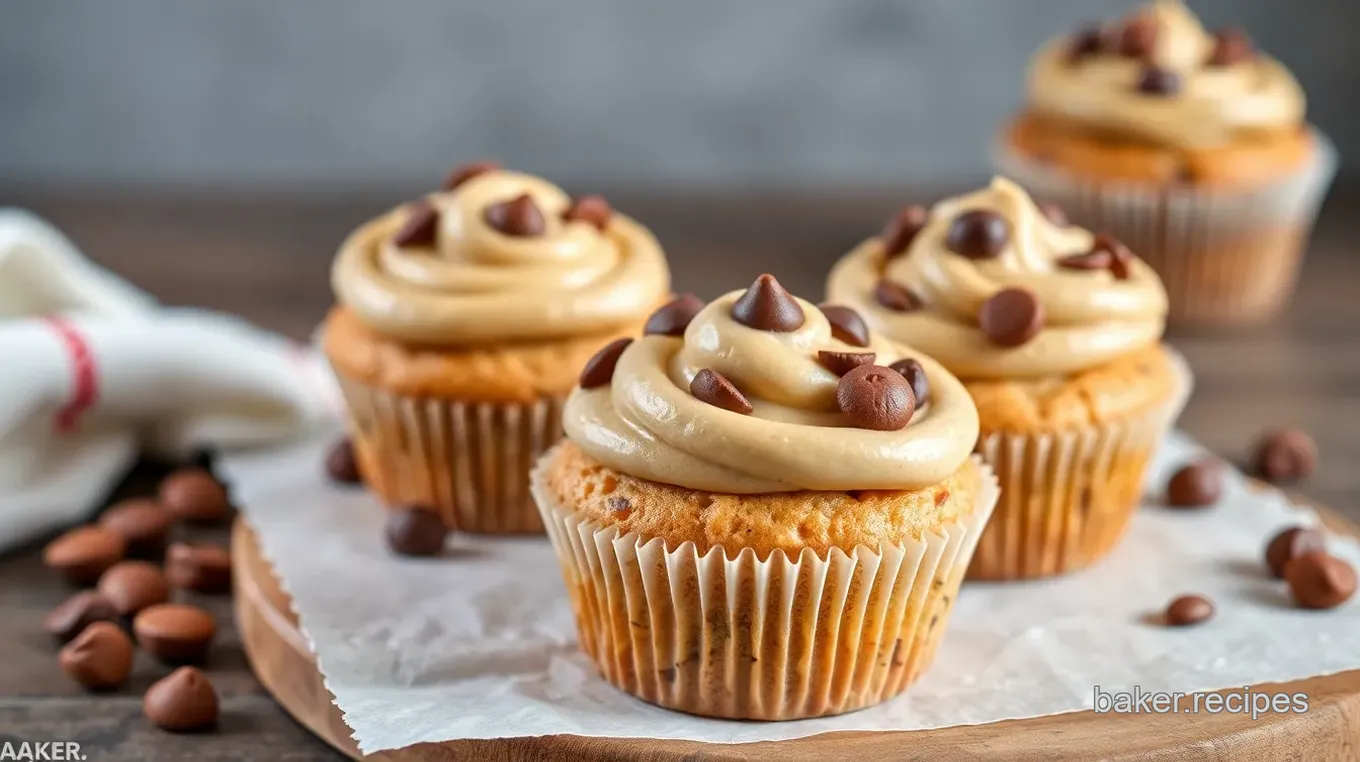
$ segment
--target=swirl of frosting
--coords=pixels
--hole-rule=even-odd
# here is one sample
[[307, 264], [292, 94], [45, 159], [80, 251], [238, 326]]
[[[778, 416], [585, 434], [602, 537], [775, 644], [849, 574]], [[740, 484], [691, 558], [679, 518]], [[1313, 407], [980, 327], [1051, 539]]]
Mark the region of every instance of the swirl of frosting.
[[[616, 329], [643, 318], [669, 291], [669, 275], [660, 245], [646, 228], [621, 214], [573, 215], [571, 199], [558, 187], [531, 175], [493, 169], [464, 180], [452, 190], [428, 195], [423, 202], [399, 208], [357, 229], [343, 244], [332, 269], [332, 284], [338, 300], [377, 332], [410, 343], [466, 344], [576, 336]], [[426, 229], [409, 236], [414, 214], [430, 216]], [[504, 219], [518, 213], [522, 219]]]
[[[681, 336], [649, 334], [629, 345], [618, 358], [609, 383], [572, 391], [562, 416], [567, 436], [595, 459], [612, 468], [634, 476], [706, 491], [741, 494], [818, 490], [917, 489], [937, 484], [953, 474], [968, 458], [978, 435], [977, 410], [962, 384], [929, 357], [875, 335], [853, 344], [834, 337], [832, 324], [819, 308], [779, 291], [802, 310], [804, 321], [794, 329], [761, 330], [734, 319], [733, 308], [744, 292], [730, 292], [698, 311]], [[904, 425], [892, 431], [857, 428], [837, 406], [841, 378], [819, 362], [819, 351], [875, 354], [872, 363], [883, 367], [907, 358], [916, 359], [926, 375], [929, 390]], [[750, 404], [742, 413], [701, 400], [691, 393], [691, 384], [704, 370], [722, 375]]]
[[[870, 325], [933, 356], [960, 378], [1029, 378], [1068, 374], [1103, 364], [1160, 340], [1164, 327], [1168, 299], [1155, 271], [1114, 242], [1122, 255], [1119, 266], [1069, 267], [1064, 264], [1075, 259], [1098, 262], [1116, 252], [1098, 250], [1098, 238], [1087, 230], [1052, 222], [1017, 184], [998, 177], [986, 189], [936, 203], [905, 251], [889, 257], [882, 238], [868, 239], [834, 266], [827, 288], [831, 300], [858, 308]], [[990, 298], [1007, 289], [1020, 289], [1032, 295], [1043, 317], [1036, 333], [1015, 347], [999, 344], [980, 324], [980, 313]], [[951, 250], [951, 232], [972, 212], [990, 213], [1005, 221], [993, 252], [971, 258]], [[895, 304], [881, 295], [884, 281], [904, 287], [915, 297], [911, 305]]]
[[[1281, 62], [1252, 50], [1244, 37], [1229, 39], [1206, 32], [1197, 17], [1178, 0], [1156, 0], [1126, 23], [1143, 25], [1141, 38], [1126, 42], [1128, 26], [1110, 26], [1086, 32], [1087, 37], [1053, 39], [1036, 54], [1028, 74], [1028, 100], [1034, 111], [1174, 148], [1201, 148], [1225, 145], [1244, 132], [1290, 129], [1303, 124], [1306, 99], [1299, 84]], [[1150, 66], [1157, 70], [1156, 80], [1145, 80]]]

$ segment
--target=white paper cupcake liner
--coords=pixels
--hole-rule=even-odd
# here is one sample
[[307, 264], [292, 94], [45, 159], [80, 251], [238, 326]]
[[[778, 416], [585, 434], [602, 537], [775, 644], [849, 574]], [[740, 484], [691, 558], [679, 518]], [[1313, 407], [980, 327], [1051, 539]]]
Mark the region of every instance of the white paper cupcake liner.
[[778, 550], [762, 561], [748, 548], [730, 559], [719, 546], [701, 556], [690, 541], [668, 551], [660, 538], [647, 539], [579, 519], [571, 507], [558, 504], [545, 485], [544, 469], [551, 459], [550, 452], [531, 476], [532, 488], [559, 560], [576, 615], [581, 645], [609, 682], [625, 692], [662, 707], [695, 714], [738, 719], [783, 720], [838, 714], [877, 704], [903, 691], [930, 663], [976, 543], [998, 497], [992, 471], [979, 462], [982, 483], [972, 513], [918, 539], [872, 549], [860, 545], [848, 553], [834, 548], [824, 559], [805, 549], [795, 560]]

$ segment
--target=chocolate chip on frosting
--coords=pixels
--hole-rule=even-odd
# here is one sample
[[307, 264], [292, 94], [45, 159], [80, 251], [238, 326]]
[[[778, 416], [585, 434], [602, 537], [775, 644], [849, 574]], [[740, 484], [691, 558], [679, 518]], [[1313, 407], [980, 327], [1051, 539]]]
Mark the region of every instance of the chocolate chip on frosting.
[[585, 365], [579, 377], [579, 385], [585, 390], [607, 385], [611, 382], [618, 360], [624, 351], [632, 342], [632, 338], [621, 338], [613, 341], [597, 352]]
[[1022, 288], [1005, 288], [984, 301], [978, 315], [978, 322], [983, 332], [994, 345], [1005, 347], [1017, 347], [1026, 343], [1037, 335], [1044, 322], [1044, 311], [1037, 297], [1029, 290]]
[[1108, 255], [1110, 259], [1108, 266], [1114, 277], [1119, 280], [1125, 280], [1130, 277], [1132, 265], [1135, 256], [1130, 249], [1112, 235], [1108, 233], [1100, 233], [1095, 238], [1093, 245], [1092, 252], [1102, 252]]
[[684, 293], [661, 307], [649, 318], [644, 327], [644, 335], [663, 335], [677, 337], [682, 336], [692, 320], [705, 306], [702, 300], [692, 293]]
[[838, 407], [854, 426], [870, 430], [887, 431], [899, 430], [907, 425], [915, 409], [916, 402], [910, 385], [900, 373], [892, 369], [874, 365], [860, 365], [843, 375], [837, 387], [836, 399]]
[[574, 199], [570, 206], [563, 214], [563, 219], [569, 221], [584, 221], [593, 225], [601, 231], [605, 230], [613, 214], [612, 207], [605, 197], [595, 194], [591, 194]]
[[818, 307], [830, 324], [832, 335], [836, 339], [856, 347], [865, 347], [869, 345], [869, 330], [862, 318], [855, 310], [845, 306], [830, 304], [822, 304]]
[[479, 175], [500, 169], [500, 165], [496, 162], [488, 160], [468, 163], [457, 167], [449, 173], [442, 188], [447, 191], [452, 191], [467, 181]]
[[1100, 54], [1105, 48], [1105, 37], [1099, 25], [1091, 24], [1081, 28], [1072, 35], [1067, 51], [1067, 61], [1072, 64], [1076, 64], [1088, 58]]
[[880, 234], [884, 244], [884, 254], [890, 258], [902, 254], [907, 250], [917, 234], [924, 228], [929, 219], [929, 211], [924, 205], [907, 205], [891, 219]]
[[426, 198], [409, 205], [407, 219], [395, 235], [393, 241], [396, 246], [404, 248], [432, 248], [436, 243], [439, 218], [439, 212]]
[[700, 370], [690, 382], [690, 392], [697, 399], [708, 404], [742, 415], [752, 414], [753, 407], [743, 394], [726, 378], [718, 372], [706, 368]]
[[1255, 47], [1251, 39], [1244, 30], [1237, 28], [1225, 28], [1214, 33], [1214, 47], [1206, 65], [1212, 67], [1221, 67], [1230, 66], [1248, 61], [1255, 57], [1256, 53]]
[[805, 318], [802, 308], [788, 291], [770, 274], [762, 274], [731, 307], [731, 315], [734, 320], [753, 329], [776, 332], [793, 332], [804, 324]]
[[1129, 58], [1147, 58], [1152, 54], [1157, 41], [1158, 33], [1158, 23], [1154, 17], [1144, 14], [1131, 19], [1120, 29], [1117, 38], [1117, 48], [1120, 55]]
[[484, 212], [484, 219], [489, 226], [505, 235], [513, 237], [532, 237], [542, 235], [547, 227], [542, 212], [529, 193], [524, 193], [514, 198], [489, 205]]
[[1113, 259], [1109, 252], [1097, 249], [1091, 251], [1067, 256], [1057, 260], [1057, 265], [1063, 269], [1089, 271], [1101, 271], [1110, 269]]
[[975, 209], [960, 214], [951, 222], [945, 238], [945, 245], [950, 251], [970, 259], [988, 259], [998, 257], [1004, 250], [1010, 238], [1010, 224], [1000, 213], [985, 209]]
[[1180, 75], [1171, 70], [1151, 65], [1144, 68], [1137, 83], [1137, 89], [1144, 94], [1159, 96], [1168, 96], [1176, 94], [1181, 88], [1182, 83]]
[[901, 374], [911, 387], [914, 395], [916, 407], [920, 407], [927, 401], [929, 394], [929, 388], [928, 379], [923, 366], [915, 359], [907, 358], [894, 363], [887, 367]]
[[829, 370], [839, 376], [843, 376], [851, 370], [862, 365], [871, 365], [875, 358], [875, 353], [871, 352], [858, 353], [850, 352], [842, 352], [822, 350], [818, 352], [818, 362]]
[[899, 312], [906, 312], [918, 310], [923, 306], [923, 302], [917, 295], [901, 284], [886, 279], [882, 279], [877, 282], [874, 291], [874, 297], [876, 302], [887, 309]]

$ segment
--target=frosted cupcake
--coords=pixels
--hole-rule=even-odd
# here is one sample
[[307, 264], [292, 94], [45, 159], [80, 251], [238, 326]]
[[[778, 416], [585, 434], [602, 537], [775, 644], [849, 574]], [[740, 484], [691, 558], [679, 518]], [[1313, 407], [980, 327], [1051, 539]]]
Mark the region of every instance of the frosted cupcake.
[[829, 299], [858, 310], [872, 329], [925, 351], [962, 380], [980, 410], [979, 451], [996, 472], [1003, 494], [972, 562], [971, 578], [1018, 579], [1058, 574], [1083, 567], [1108, 553], [1123, 533], [1139, 500], [1146, 463], [1182, 406], [1189, 389], [1189, 374], [1180, 358], [1160, 344], [1166, 310], [1166, 296], [1156, 274], [1117, 240], [1067, 224], [1057, 208], [1042, 210], [1014, 183], [999, 178], [982, 191], [938, 202], [930, 211], [917, 205], [904, 209], [880, 236], [864, 241], [837, 264], [829, 277]]
[[533, 475], [533, 488], [564, 573], [583, 647], [611, 683], [634, 696], [670, 709], [717, 717], [782, 720], [842, 713], [881, 702], [903, 691], [931, 662], [978, 536], [996, 500], [995, 479], [971, 453], [977, 432], [976, 410], [961, 384], [927, 356], [870, 333], [853, 309], [815, 306], [791, 296], [766, 274], [745, 291], [728, 293], [706, 306], [693, 299], [678, 300], [656, 313], [642, 339], [616, 342], [589, 363], [563, 412], [567, 440], [544, 456]]
[[515, 533], [543, 531], [527, 488], [527, 474], [535, 458], [560, 438], [560, 408], [583, 365], [602, 346], [618, 336], [636, 333], [648, 315], [668, 297], [669, 277], [662, 250], [648, 230], [595, 195], [574, 200], [556, 186], [532, 176], [477, 163], [454, 171], [444, 189], [391, 211], [357, 229], [342, 245], [331, 272], [338, 304], [324, 323], [323, 347], [339, 379], [349, 412], [355, 451], [365, 484], [390, 506], [435, 511], [449, 528], [470, 532]]

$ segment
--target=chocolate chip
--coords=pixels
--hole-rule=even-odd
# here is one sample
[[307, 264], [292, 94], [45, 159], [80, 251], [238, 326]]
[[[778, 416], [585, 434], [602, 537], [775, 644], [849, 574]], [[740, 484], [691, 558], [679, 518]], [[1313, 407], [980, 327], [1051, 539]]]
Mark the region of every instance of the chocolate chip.
[[1266, 433], [1258, 444], [1253, 454], [1251, 462], [1253, 473], [1273, 483], [1288, 483], [1306, 478], [1314, 473], [1318, 456], [1316, 444], [1309, 435], [1299, 429], [1281, 429]]
[[985, 301], [979, 311], [978, 320], [981, 330], [993, 344], [1003, 347], [1016, 347], [1025, 344], [1037, 335], [1044, 322], [1044, 311], [1036, 296], [1025, 288], [1007, 288], [996, 293]]
[[479, 175], [500, 169], [500, 165], [493, 161], [480, 161], [464, 164], [451, 171], [447, 177], [443, 186], [444, 190], [451, 191], [457, 188], [467, 181]]
[[1071, 64], [1075, 64], [1104, 51], [1105, 37], [1099, 25], [1092, 24], [1080, 28], [1070, 39], [1067, 49], [1066, 60]]
[[331, 481], [338, 484], [355, 485], [362, 483], [362, 478], [353, 444], [350, 438], [344, 436], [333, 443], [327, 453], [325, 460], [325, 471]]
[[1139, 92], [1150, 95], [1163, 96], [1175, 95], [1181, 88], [1181, 78], [1176, 72], [1155, 66], [1147, 66], [1142, 71], [1137, 86]]
[[131, 673], [134, 660], [133, 645], [125, 632], [113, 622], [99, 621], [91, 624], [80, 632], [75, 638], [61, 649], [58, 655], [58, 663], [63, 672], [88, 690], [108, 690], [119, 686], [126, 682]]
[[614, 495], [607, 498], [606, 505], [609, 510], [616, 512], [630, 511], [632, 507], [631, 501], [626, 497]]
[[150, 606], [166, 602], [169, 598], [169, 585], [159, 567], [146, 561], [123, 561], [113, 566], [102, 575], [96, 589], [105, 596], [122, 616], [129, 617]]
[[578, 382], [582, 389], [590, 389], [608, 385], [612, 380], [618, 361], [626, 348], [632, 343], [633, 339], [629, 338], [620, 338], [609, 343], [595, 354], [585, 365], [580, 375]]
[[1329, 609], [1337, 607], [1352, 597], [1356, 589], [1357, 579], [1354, 569], [1345, 561], [1321, 552], [1313, 552], [1293, 558], [1284, 566], [1284, 576], [1294, 600], [1302, 607], [1310, 609]]
[[861, 365], [843, 375], [838, 385], [836, 399], [838, 407], [853, 425], [860, 428], [883, 431], [898, 431], [907, 425], [914, 411], [916, 402], [910, 385], [901, 374], [888, 368], [872, 365]]
[[542, 235], [546, 228], [546, 223], [542, 213], [530, 194], [524, 193], [514, 198], [489, 205], [484, 212], [484, 220], [489, 226], [505, 235], [515, 237], [532, 237]]
[[883, 241], [885, 256], [890, 258], [900, 255], [906, 251], [914, 239], [929, 221], [929, 210], [921, 205], [908, 205], [899, 211], [888, 223], [880, 235]]
[[98, 525], [117, 533], [126, 541], [128, 555], [141, 557], [158, 557], [164, 550], [173, 522], [171, 515], [154, 500], [147, 498], [133, 498], [118, 502], [103, 512], [99, 517]]
[[975, 209], [960, 214], [951, 222], [945, 238], [945, 245], [950, 251], [971, 259], [986, 259], [998, 257], [1008, 244], [1010, 233], [1010, 226], [1006, 218], [996, 212], [985, 209]]
[[882, 306], [888, 309], [899, 312], [906, 312], [918, 310], [924, 306], [923, 301], [916, 295], [904, 286], [886, 279], [882, 279], [875, 285], [874, 296], [875, 300]]
[[770, 274], [763, 274], [735, 301], [731, 309], [731, 317], [741, 324], [757, 330], [777, 332], [792, 332], [804, 325], [805, 317], [802, 308], [791, 294]]
[[1071, 223], [1065, 210], [1058, 204], [1051, 202], [1044, 202], [1039, 205], [1040, 211], [1049, 222], [1054, 225], [1060, 227], [1068, 227]]
[[118, 613], [111, 602], [99, 592], [91, 590], [76, 593], [52, 610], [45, 619], [43, 625], [45, 631], [58, 641], [64, 643], [69, 641], [94, 622], [118, 620]]
[[408, 205], [406, 220], [395, 235], [393, 241], [396, 246], [404, 248], [431, 248], [435, 246], [439, 221], [439, 212], [426, 198]]
[[753, 407], [743, 394], [727, 379], [718, 372], [706, 368], [700, 370], [691, 381], [689, 386], [691, 394], [698, 400], [725, 410], [743, 415], [752, 414]]
[[1097, 250], [1067, 256], [1057, 260], [1058, 266], [1063, 269], [1087, 271], [1101, 271], [1110, 269], [1113, 259], [1109, 252]]
[[875, 358], [875, 353], [871, 352], [860, 353], [829, 351], [823, 350], [818, 352], [818, 362], [832, 372], [839, 376], [843, 376], [851, 370], [862, 365], [871, 365]]
[[231, 587], [231, 556], [227, 549], [216, 545], [181, 543], [174, 543], [167, 549], [165, 563], [166, 580], [175, 588], [207, 593], [216, 593], [229, 591]]
[[927, 401], [929, 394], [929, 388], [927, 375], [922, 365], [915, 359], [907, 358], [894, 363], [889, 368], [900, 373], [912, 388], [915, 401], [915, 407], [919, 408]]
[[1130, 276], [1135, 256], [1129, 248], [1112, 235], [1108, 233], [1099, 233], [1094, 239], [1092, 253], [1106, 253], [1110, 259], [1109, 268], [1114, 277], [1119, 280], [1125, 280]]
[[395, 508], [388, 511], [385, 535], [389, 549], [402, 556], [422, 557], [439, 555], [443, 551], [448, 530], [441, 518], [432, 510], [414, 507]]
[[161, 483], [159, 490], [160, 503], [177, 519], [196, 524], [212, 524], [223, 523], [230, 519], [232, 511], [225, 488], [209, 471], [199, 468], [188, 468], [174, 472]]
[[1237, 28], [1228, 28], [1215, 32], [1214, 37], [1214, 48], [1207, 62], [1209, 67], [1226, 67], [1249, 61], [1255, 57], [1256, 53], [1255, 47], [1251, 39], [1244, 30]]
[[1215, 606], [1210, 599], [1201, 595], [1183, 595], [1172, 600], [1165, 609], [1164, 620], [1168, 626], [1179, 627], [1198, 624], [1208, 620], [1215, 614]]
[[162, 679], [152, 684], [144, 696], [143, 711], [148, 720], [161, 729], [172, 732], [188, 732], [209, 729], [217, 724], [219, 713], [218, 696], [211, 682], [204, 673], [193, 667], [181, 667]]
[[661, 307], [649, 318], [644, 327], [644, 335], [663, 335], [677, 337], [683, 336], [687, 327], [693, 319], [705, 306], [702, 300], [692, 293], [684, 293]]
[[830, 304], [822, 304], [818, 307], [830, 324], [832, 336], [836, 339], [856, 347], [865, 347], [869, 345], [869, 330], [862, 318], [856, 311], [848, 307]]
[[1218, 462], [1211, 459], [1204, 459], [1186, 465], [1176, 471], [1169, 481], [1166, 490], [1167, 502], [1171, 507], [1201, 507], [1211, 505], [1218, 501], [1222, 492], [1222, 471]]
[[1129, 58], [1147, 58], [1153, 53], [1158, 35], [1158, 25], [1156, 19], [1149, 15], [1139, 15], [1125, 23], [1119, 31], [1117, 38], [1117, 49], [1120, 55]]
[[612, 207], [604, 196], [591, 194], [574, 199], [570, 206], [563, 215], [564, 220], [571, 221], [584, 221], [591, 224], [601, 231], [606, 229], [613, 214]]
[[121, 535], [105, 527], [87, 526], [71, 530], [55, 539], [43, 549], [43, 564], [49, 568], [62, 573], [72, 583], [80, 585], [93, 585], [105, 571], [123, 558], [126, 552], [126, 542]]
[[1299, 526], [1281, 531], [1270, 540], [1265, 551], [1265, 562], [1274, 578], [1283, 578], [1285, 566], [1294, 558], [1313, 553], [1326, 552], [1326, 538], [1323, 532], [1315, 528]]
[[161, 661], [173, 664], [202, 662], [206, 657], [215, 633], [215, 622], [211, 614], [201, 608], [186, 604], [163, 603], [144, 608], [133, 618], [133, 630], [139, 645], [150, 654]]

